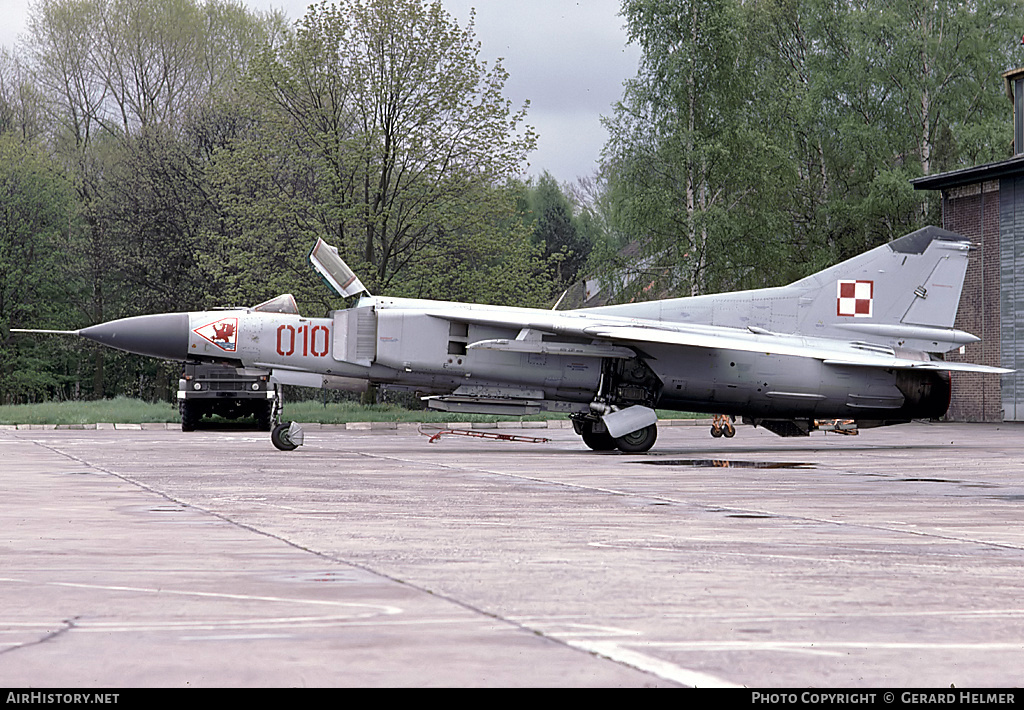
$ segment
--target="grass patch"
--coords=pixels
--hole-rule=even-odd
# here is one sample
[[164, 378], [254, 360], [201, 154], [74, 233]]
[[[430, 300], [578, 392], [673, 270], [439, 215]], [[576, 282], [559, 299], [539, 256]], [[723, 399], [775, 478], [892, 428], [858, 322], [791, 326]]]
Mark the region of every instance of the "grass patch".
[[[26, 405], [0, 405], [0, 424], [37, 424], [78, 425], [102, 423], [141, 423], [180, 422], [176, 404], [164, 403], [150, 403], [135, 399], [120, 397], [106, 400], [70, 402], [54, 402]], [[338, 424], [353, 422], [416, 422], [431, 423], [519, 421], [561, 419], [566, 415], [550, 413], [522, 416], [507, 416], [457, 413], [432, 410], [410, 410], [394, 404], [383, 404], [366, 406], [355, 403], [330, 403], [326, 406], [316, 401], [285, 403], [283, 418], [287, 420], [311, 423]], [[658, 410], [659, 418], [694, 418], [700, 415]]]
[[168, 403], [149, 403], [141, 400], [119, 397], [112, 400], [51, 402], [25, 405], [0, 405], [0, 424], [51, 424], [64, 425], [106, 423], [143, 423], [180, 422], [176, 407]]

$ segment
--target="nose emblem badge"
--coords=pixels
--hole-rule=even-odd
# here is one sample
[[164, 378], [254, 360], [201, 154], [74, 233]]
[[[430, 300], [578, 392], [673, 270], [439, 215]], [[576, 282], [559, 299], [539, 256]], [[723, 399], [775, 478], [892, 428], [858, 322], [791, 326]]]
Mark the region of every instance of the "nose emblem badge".
[[238, 318], [233, 317], [229, 318], [223, 318], [193, 329], [193, 332], [226, 352], [235, 352], [238, 322]]

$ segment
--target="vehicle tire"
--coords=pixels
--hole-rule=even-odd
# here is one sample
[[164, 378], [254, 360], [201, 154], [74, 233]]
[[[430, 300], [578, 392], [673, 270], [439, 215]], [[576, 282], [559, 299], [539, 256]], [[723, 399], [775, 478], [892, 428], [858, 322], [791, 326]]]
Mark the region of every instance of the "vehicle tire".
[[642, 453], [651, 449], [655, 442], [657, 437], [657, 427], [655, 423], [641, 429], [614, 440], [618, 449], [623, 452], [628, 453]]
[[581, 436], [586, 446], [595, 451], [608, 451], [615, 450], [617, 446], [616, 440], [606, 432], [597, 432], [593, 431], [593, 422], [587, 421], [582, 423], [581, 432]]
[[712, 426], [710, 430], [711, 435], [715, 438], [719, 438], [723, 436], [723, 431], [721, 427], [716, 426]]
[[271, 436], [271, 441], [275, 447], [282, 451], [291, 451], [296, 449], [298, 445], [292, 442], [288, 434], [291, 422], [283, 422], [272, 429]]
[[184, 433], [193, 431], [197, 428], [198, 422], [202, 415], [195, 406], [186, 400], [183, 400], [179, 405], [179, 409], [181, 420], [181, 429]]
[[273, 404], [270, 400], [258, 406], [255, 413], [257, 428], [260, 431], [271, 431], [272, 427]]

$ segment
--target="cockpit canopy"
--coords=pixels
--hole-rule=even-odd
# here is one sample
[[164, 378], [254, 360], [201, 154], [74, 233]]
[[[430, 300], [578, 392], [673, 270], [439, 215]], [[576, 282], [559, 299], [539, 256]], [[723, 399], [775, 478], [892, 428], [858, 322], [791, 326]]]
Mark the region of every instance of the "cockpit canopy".
[[339, 295], [346, 298], [367, 291], [360, 280], [340, 256], [337, 249], [318, 238], [317, 243], [310, 252], [309, 259], [316, 270], [330, 287]]
[[293, 295], [289, 293], [281, 295], [266, 301], [252, 308], [253, 311], [264, 312], [300, 315], [297, 305]]

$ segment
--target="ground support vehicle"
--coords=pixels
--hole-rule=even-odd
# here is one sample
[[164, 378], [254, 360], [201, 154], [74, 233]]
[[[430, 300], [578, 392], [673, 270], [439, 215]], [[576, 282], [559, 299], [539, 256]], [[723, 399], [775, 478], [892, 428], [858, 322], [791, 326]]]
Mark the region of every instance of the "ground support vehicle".
[[225, 365], [205, 363], [185, 363], [177, 394], [182, 431], [194, 431], [204, 418], [215, 415], [234, 420], [249, 417], [255, 418], [256, 428], [262, 431], [270, 431], [273, 424], [279, 417], [281, 409], [280, 385], [266, 373], [253, 373], [244, 369]]

